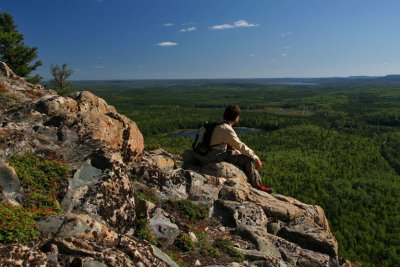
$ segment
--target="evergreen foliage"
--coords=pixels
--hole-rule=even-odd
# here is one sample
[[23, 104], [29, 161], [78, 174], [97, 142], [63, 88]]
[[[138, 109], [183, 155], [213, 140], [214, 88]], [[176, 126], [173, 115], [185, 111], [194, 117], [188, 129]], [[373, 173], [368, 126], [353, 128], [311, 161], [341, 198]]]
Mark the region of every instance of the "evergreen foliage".
[[4, 62], [19, 76], [27, 78], [27, 81], [34, 83], [38, 82], [43, 78], [38, 75], [32, 76], [28, 76], [38, 67], [42, 65], [41, 61], [35, 60], [38, 56], [36, 47], [31, 48], [24, 44], [24, 36], [18, 31], [17, 27], [14, 23], [12, 16], [9, 14], [4, 12], [0, 14], [0, 60]]

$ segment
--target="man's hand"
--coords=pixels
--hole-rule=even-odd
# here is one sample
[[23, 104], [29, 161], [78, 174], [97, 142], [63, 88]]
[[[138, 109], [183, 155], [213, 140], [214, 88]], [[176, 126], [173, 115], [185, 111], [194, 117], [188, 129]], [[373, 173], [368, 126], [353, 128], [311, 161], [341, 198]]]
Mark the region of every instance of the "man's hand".
[[255, 165], [256, 169], [261, 170], [262, 168], [262, 161], [259, 159], [258, 158], [255, 162]]

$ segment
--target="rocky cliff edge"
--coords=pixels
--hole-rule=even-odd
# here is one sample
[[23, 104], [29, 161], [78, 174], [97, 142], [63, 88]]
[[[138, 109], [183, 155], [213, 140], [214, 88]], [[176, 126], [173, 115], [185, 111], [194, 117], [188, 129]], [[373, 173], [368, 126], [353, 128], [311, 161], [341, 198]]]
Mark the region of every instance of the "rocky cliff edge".
[[[14, 74], [4, 63], [0, 61], [0, 216], [2, 216], [0, 235], [0, 266], [284, 266], [351, 266], [350, 262], [340, 258], [338, 254], [338, 244], [330, 229], [322, 207], [305, 204], [295, 199], [277, 194], [270, 195], [249, 186], [243, 173], [233, 165], [226, 163], [211, 164], [204, 167], [190, 170], [177, 167], [181, 164], [180, 157], [162, 150], [144, 151], [143, 136], [135, 123], [117, 111], [103, 100], [89, 92], [77, 92], [65, 98], [39, 85], [30, 84]], [[18, 228], [17, 214], [22, 214], [22, 220], [32, 215], [33, 223], [28, 230]], [[29, 166], [47, 168], [43, 173]], [[46, 175], [56, 171], [56, 177]], [[44, 183], [47, 187], [38, 191]]]

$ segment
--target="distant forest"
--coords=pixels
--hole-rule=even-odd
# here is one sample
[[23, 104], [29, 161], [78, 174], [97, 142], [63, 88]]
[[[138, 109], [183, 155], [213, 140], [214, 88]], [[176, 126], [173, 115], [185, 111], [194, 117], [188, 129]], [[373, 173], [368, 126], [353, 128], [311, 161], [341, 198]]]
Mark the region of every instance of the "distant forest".
[[[165, 81], [139, 82], [122, 81], [74, 82], [74, 89], [93, 91], [137, 123], [145, 138], [146, 149], [162, 148], [168, 151], [181, 154], [186, 149], [190, 148], [191, 138], [174, 137], [170, 134], [191, 129], [197, 129], [206, 121], [220, 121], [225, 104], [239, 104], [242, 109], [240, 126], [261, 129], [259, 134], [240, 134], [240, 138], [250, 146], [263, 159], [264, 167], [261, 173], [265, 183], [279, 193], [293, 197], [310, 204], [320, 205], [324, 208], [334, 233], [339, 242], [340, 254], [353, 262], [366, 266], [400, 266], [400, 84], [394, 83], [398, 77], [387, 76], [367, 82], [367, 78], [349, 78], [345, 81], [335, 80], [309, 85], [269, 84], [255, 80], [247, 81], [185, 81], [181, 82]], [[310, 81], [299, 81], [304, 84]]]

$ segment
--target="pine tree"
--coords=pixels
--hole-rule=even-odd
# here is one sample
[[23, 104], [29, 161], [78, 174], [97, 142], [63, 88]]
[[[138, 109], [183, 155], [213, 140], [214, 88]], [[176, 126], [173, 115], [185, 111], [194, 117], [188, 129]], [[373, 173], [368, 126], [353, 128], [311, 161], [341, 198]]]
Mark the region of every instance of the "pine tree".
[[[0, 60], [6, 63], [18, 76], [25, 77], [29, 82], [36, 83], [40, 81], [42, 77], [40, 75], [30, 76], [29, 75], [32, 71], [36, 70], [36, 68], [42, 65], [42, 62], [38, 60], [34, 61], [37, 58], [37, 48], [35, 47], [32, 48], [25, 45], [23, 35], [19, 33], [11, 15], [7, 13], [0, 13]], [[34, 62], [30, 65], [33, 60]]]
[[70, 84], [65, 81], [73, 74], [73, 70], [67, 68], [67, 64], [64, 63], [61, 67], [59, 65], [55, 65], [51, 64], [50, 69], [51, 74], [53, 75], [53, 79], [50, 81], [52, 85], [54, 90], [58, 92], [60, 94], [65, 94], [69, 93], [70, 89]]

